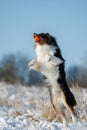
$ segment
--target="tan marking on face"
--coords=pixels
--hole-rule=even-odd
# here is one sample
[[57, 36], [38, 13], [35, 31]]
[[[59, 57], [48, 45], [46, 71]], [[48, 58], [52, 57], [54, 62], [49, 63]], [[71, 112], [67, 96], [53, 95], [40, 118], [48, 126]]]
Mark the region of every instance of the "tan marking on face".
[[40, 37], [40, 41], [39, 44], [42, 45], [46, 44], [47, 40], [44, 38]]
[[[35, 35], [32, 37], [36, 38], [34, 37], [39, 37], [39, 41], [37, 42], [36, 40], [35, 45], [35, 49], [38, 44], [41, 45], [42, 45], [46, 44], [47, 40], [47, 39], [42, 37], [37, 34], [33, 34]], [[34, 39], [34, 41], [35, 41], [35, 40]]]

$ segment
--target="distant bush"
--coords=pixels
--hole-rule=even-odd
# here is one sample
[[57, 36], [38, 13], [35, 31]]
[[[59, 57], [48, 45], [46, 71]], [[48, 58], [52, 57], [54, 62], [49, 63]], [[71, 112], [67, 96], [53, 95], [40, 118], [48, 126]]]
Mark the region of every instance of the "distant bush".
[[68, 83], [72, 88], [72, 86], [76, 86], [78, 83], [78, 86], [87, 88], [87, 68], [85, 68], [82, 66], [74, 66], [70, 67], [67, 71], [67, 79]]
[[29, 71], [28, 62], [30, 61], [28, 57], [26, 55], [19, 53], [15, 54], [11, 54], [5, 55], [2, 59], [0, 63], [0, 81], [3, 81], [14, 84], [15, 83], [19, 83], [23, 85], [36, 85], [40, 84], [38, 85], [42, 84], [42, 82], [41, 75], [38, 73], [34, 71]]
[[1, 61], [0, 68], [0, 80], [3, 81], [9, 82], [11, 83], [15, 83], [19, 82], [17, 83], [27, 84], [28, 80], [27, 82], [27, 77], [29, 81], [29, 75], [28, 64], [29, 60], [28, 57], [25, 56], [19, 53], [18, 52], [15, 56], [14, 54], [5, 55]]

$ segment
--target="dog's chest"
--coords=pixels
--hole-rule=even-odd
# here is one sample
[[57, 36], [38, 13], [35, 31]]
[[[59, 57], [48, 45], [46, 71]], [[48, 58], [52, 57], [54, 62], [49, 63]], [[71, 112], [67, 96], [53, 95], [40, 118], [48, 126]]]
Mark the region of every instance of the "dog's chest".
[[37, 45], [35, 49], [37, 56], [37, 60], [41, 62], [39, 63], [43, 64], [41, 66], [41, 70], [42, 74], [46, 76], [47, 78], [47, 82], [49, 82], [52, 86], [56, 85], [54, 86], [58, 86], [57, 80], [59, 76], [59, 67], [54, 67], [54, 66], [49, 63], [51, 62], [47, 62], [45, 58], [45, 57], [47, 54], [54, 55], [56, 51], [56, 47], [48, 45], [42, 45], [44, 46]]
[[46, 54], [49, 54], [54, 55], [54, 54], [56, 51], [56, 47], [50, 45], [44, 44], [45, 45], [40, 45], [37, 43], [35, 50], [35, 51], [37, 55], [37, 59], [42, 62], [46, 59], [45, 58]]

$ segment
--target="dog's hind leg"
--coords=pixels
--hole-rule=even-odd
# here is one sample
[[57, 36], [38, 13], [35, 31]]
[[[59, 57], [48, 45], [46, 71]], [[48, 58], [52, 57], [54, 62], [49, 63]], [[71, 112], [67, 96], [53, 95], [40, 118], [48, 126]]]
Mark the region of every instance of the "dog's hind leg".
[[61, 117], [63, 121], [63, 127], [66, 128], [68, 124], [67, 120], [66, 119], [65, 113], [63, 112], [65, 112], [64, 109], [65, 109], [64, 106], [62, 106], [59, 102], [58, 104], [57, 97], [54, 97], [52, 103], [56, 113], [56, 117], [58, 113], [58, 117]]
[[77, 116], [73, 108], [73, 107], [68, 106], [69, 108], [68, 109], [70, 112], [72, 119], [73, 123], [75, 123], [76, 125], [77, 121]]
[[50, 99], [51, 104], [54, 111], [56, 114], [56, 103], [54, 101], [52, 93], [51, 86], [48, 86], [49, 93]]
[[68, 123], [66, 119], [66, 117], [64, 111], [61, 111], [61, 116], [63, 120], [63, 127], [66, 128], [67, 128]]
[[64, 100], [64, 104], [67, 109], [67, 111], [68, 109], [72, 118], [73, 123], [75, 123], [76, 125], [77, 121], [77, 116], [73, 108], [74, 107], [69, 106], [67, 102], [65, 101]]

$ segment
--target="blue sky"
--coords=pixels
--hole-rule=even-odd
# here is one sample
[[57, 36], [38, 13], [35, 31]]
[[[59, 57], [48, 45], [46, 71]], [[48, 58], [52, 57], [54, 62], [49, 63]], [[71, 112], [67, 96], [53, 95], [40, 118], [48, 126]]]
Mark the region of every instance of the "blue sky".
[[63, 57], [65, 58], [66, 62], [66, 68], [75, 64], [78, 65], [83, 64], [81, 63], [85, 61], [85, 55], [87, 52], [87, 0], [0, 0], [0, 60], [5, 54], [21, 52], [30, 57], [34, 58], [35, 56], [34, 47], [34, 43], [32, 35], [34, 32], [38, 33], [45, 32], [43, 33], [48, 32], [54, 36], [55, 36], [62, 51]]

